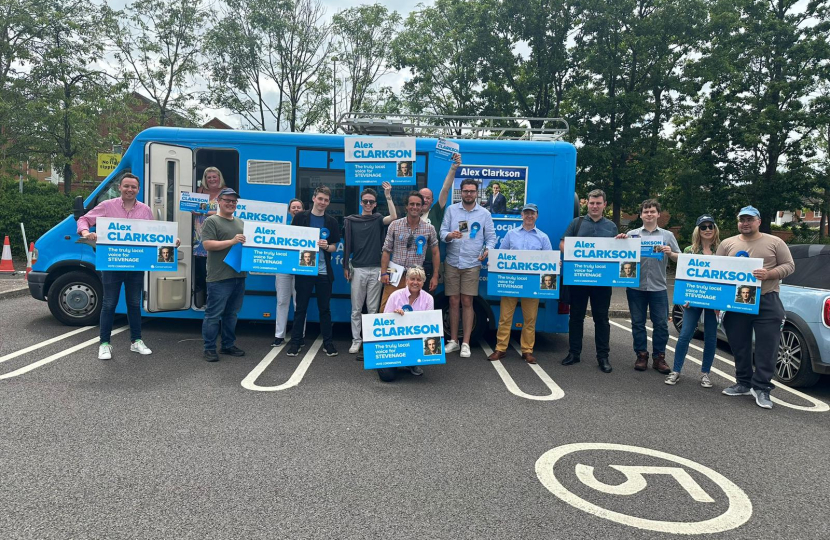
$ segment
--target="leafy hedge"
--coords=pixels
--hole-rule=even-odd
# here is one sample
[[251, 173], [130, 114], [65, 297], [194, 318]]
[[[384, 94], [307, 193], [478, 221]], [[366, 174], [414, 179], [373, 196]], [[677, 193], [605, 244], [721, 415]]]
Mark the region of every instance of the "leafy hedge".
[[60, 192], [56, 186], [50, 183], [33, 180], [24, 181], [23, 193], [19, 193], [19, 182], [15, 179], [0, 179], [0, 241], [9, 235], [13, 254], [18, 257], [25, 257], [25, 252], [28, 247], [23, 245], [20, 223], [24, 224], [28, 241], [35, 241], [43, 234], [72, 213], [74, 195], [87, 195], [83, 193], [74, 193], [70, 197]]

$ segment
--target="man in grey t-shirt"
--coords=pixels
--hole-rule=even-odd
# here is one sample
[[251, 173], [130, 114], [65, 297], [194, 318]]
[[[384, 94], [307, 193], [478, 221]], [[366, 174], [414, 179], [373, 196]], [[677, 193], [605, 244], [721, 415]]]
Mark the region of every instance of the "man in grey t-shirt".
[[640, 372], [648, 368], [648, 343], [645, 322], [648, 309], [653, 326], [653, 348], [652, 359], [654, 369], [666, 375], [672, 371], [665, 361], [665, 351], [668, 340], [668, 301], [666, 275], [666, 270], [669, 258], [676, 262], [680, 250], [674, 234], [657, 226], [657, 222], [661, 211], [660, 203], [655, 199], [647, 199], [641, 205], [640, 216], [644, 225], [625, 234], [620, 234], [617, 238], [641, 238], [644, 242], [648, 240], [659, 240], [658, 251], [663, 257], [641, 256], [640, 263], [640, 286], [626, 288], [631, 319], [634, 350], [637, 356], [634, 368]]

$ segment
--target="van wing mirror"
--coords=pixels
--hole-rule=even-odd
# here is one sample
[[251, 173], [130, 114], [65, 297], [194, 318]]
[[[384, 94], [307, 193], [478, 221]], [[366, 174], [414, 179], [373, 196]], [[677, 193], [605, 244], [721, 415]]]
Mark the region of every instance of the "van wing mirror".
[[73, 214], [76, 221], [85, 214], [84, 202], [82, 196], [76, 196], [73, 203]]

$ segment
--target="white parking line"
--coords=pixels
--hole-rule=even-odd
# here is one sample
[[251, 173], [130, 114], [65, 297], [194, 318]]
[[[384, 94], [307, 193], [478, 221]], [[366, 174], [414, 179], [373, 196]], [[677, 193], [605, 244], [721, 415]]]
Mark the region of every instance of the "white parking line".
[[[792, 388], [777, 382], [773, 382], [775, 387], [790, 393], [806, 401], [813, 403], [813, 406], [804, 406], [792, 404], [784, 401], [772, 395], [770, 396], [772, 401], [785, 407], [808, 412], [825, 412], [830, 411], [830, 405]], [[734, 377], [712, 366], [711, 371], [732, 382], [733, 383], [737, 382]], [[720, 360], [734, 367], [734, 362], [716, 354], [715, 358]], [[616, 326], [631, 333], [631, 329], [612, 320], [611, 324]], [[699, 365], [703, 362], [687, 354], [686, 360], [690, 360]], [[701, 352], [704, 351], [700, 347], [690, 344], [690, 348], [693, 348]], [[675, 352], [674, 348], [667, 345], [668, 350]], [[647, 337], [648, 341], [653, 341], [651, 337]], [[678, 340], [672, 336], [668, 336], [676, 341]]]
[[59, 341], [70, 337], [95, 327], [93, 326], [85, 326], [47, 340], [1, 357], [0, 358], [0, 363], [7, 361]]
[[[497, 372], [509, 391], [516, 396], [531, 400], [542, 401], [552, 401], [560, 399], [565, 395], [563, 390], [556, 384], [539, 365], [528, 364], [536, 373], [542, 381], [552, 392], [548, 395], [533, 395], [523, 392], [518, 386], [499, 360], [490, 362]], [[482, 341], [479, 343], [487, 356], [491, 355], [493, 351], [486, 342]], [[520, 348], [513, 342], [513, 346], [520, 354]]]
[[[22, 375], [47, 364], [94, 344], [99, 343], [99, 337], [95, 337], [70, 348], [62, 351], [11, 372], [0, 376], [0, 380], [9, 379]], [[112, 330], [112, 335], [116, 335], [128, 329], [128, 325]]]
[[254, 391], [270, 392], [284, 390], [298, 385], [302, 380], [311, 363], [322, 345], [322, 336], [319, 336], [312, 344], [300, 363], [287, 382], [277, 386], [267, 387], [256, 385], [256, 381], [288, 343], [272, 348], [261, 361], [243, 380], [241, 384], [244, 388]]

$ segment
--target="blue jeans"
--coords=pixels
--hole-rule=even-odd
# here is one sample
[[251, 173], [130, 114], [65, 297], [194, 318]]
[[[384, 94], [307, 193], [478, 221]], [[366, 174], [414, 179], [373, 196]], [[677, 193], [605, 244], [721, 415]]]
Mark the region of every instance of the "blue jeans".
[[102, 271], [103, 300], [100, 316], [100, 343], [110, 343], [115, 311], [119, 298], [122, 284], [123, 283], [125, 291], [125, 301], [127, 309], [127, 315], [130, 328], [131, 342], [141, 339], [141, 299], [143, 290], [144, 272], [128, 271]]
[[645, 291], [629, 288], [626, 290], [632, 324], [633, 342], [635, 353], [648, 351], [647, 333], [645, 328], [646, 314], [647, 308], [650, 313], [650, 319], [653, 325], [653, 354], [664, 354], [668, 340], [668, 299], [666, 290], [656, 291]]
[[700, 316], [704, 314], [704, 349], [701, 373], [709, 373], [714, 360], [717, 343], [717, 317], [714, 310], [695, 307], [684, 307], [682, 326], [675, 353], [673, 371], [681, 372], [689, 346], [690, 341], [695, 332]]
[[232, 278], [215, 282], [207, 282], [207, 299], [202, 331], [204, 342], [204, 350], [215, 351], [217, 337], [221, 320], [221, 342], [223, 350], [235, 345], [235, 329], [237, 321], [237, 315], [243, 305], [245, 286], [245, 278]]

